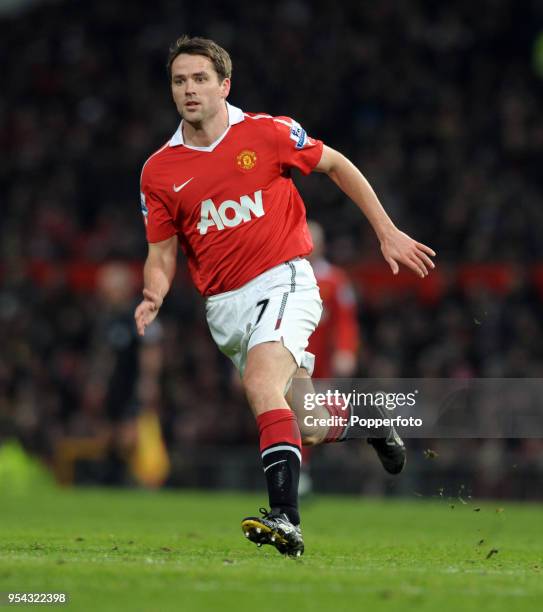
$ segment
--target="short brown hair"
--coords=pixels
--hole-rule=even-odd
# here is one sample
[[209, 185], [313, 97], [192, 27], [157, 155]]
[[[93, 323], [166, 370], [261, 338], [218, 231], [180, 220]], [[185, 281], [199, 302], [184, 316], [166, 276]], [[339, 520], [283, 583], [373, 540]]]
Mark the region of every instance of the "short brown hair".
[[176, 42], [170, 46], [167, 64], [167, 70], [170, 81], [172, 76], [171, 71], [172, 63], [180, 54], [199, 55], [205, 56], [211, 61], [218, 76], [221, 82], [226, 78], [231, 78], [232, 70], [232, 63], [228, 52], [212, 40], [199, 37], [191, 37], [184, 35], [176, 40]]

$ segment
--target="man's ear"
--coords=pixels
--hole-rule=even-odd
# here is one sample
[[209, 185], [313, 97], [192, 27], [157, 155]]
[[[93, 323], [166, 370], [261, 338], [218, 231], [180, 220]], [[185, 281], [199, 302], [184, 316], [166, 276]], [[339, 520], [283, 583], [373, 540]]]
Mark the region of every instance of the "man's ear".
[[231, 80], [230, 78], [226, 78], [222, 81], [221, 86], [222, 92], [225, 99], [228, 97], [230, 91], [231, 85]]

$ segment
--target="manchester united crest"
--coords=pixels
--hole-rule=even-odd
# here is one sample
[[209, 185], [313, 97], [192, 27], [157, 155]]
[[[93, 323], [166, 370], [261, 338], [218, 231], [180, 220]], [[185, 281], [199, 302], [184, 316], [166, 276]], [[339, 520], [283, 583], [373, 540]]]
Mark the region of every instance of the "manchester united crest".
[[257, 161], [257, 157], [255, 152], [250, 150], [242, 150], [237, 156], [236, 160], [237, 166], [240, 170], [248, 171], [252, 170], [255, 166]]

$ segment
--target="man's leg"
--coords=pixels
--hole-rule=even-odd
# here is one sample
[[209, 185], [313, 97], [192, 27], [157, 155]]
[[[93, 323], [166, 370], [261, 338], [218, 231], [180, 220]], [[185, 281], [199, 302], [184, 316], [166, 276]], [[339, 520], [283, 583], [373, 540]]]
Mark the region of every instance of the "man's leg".
[[[305, 425], [304, 418], [308, 414], [304, 409], [302, 398], [307, 394], [315, 395], [315, 390], [311, 378], [305, 368], [298, 368], [293, 378], [293, 383], [290, 387], [286, 395], [286, 400], [297, 418], [299, 424], [304, 446], [313, 446], [318, 445], [326, 441], [336, 441], [334, 440], [327, 440], [330, 428], [324, 425], [317, 425], [311, 426]], [[311, 416], [316, 419], [327, 419], [331, 416], [330, 408], [325, 406], [316, 405], [311, 411]], [[296, 387], [296, 393], [294, 393], [294, 384]]]
[[[304, 445], [314, 446], [323, 443], [340, 442], [351, 439], [348, 422], [354, 410], [350, 405], [346, 410], [335, 404], [330, 404], [322, 406], [315, 406], [310, 414], [317, 419], [324, 419], [337, 416], [336, 423], [346, 423], [332, 426], [318, 425], [306, 426], [303, 417], [307, 416], [302, 399], [305, 395], [315, 393], [311, 379], [307, 371], [302, 368], [298, 368], [294, 376], [296, 388], [296, 393], [293, 392], [293, 386], [291, 386], [286, 398], [297, 418], [299, 424]], [[375, 450], [385, 470], [392, 475], [401, 472], [406, 462], [406, 453], [404, 445], [393, 426], [387, 428], [383, 427], [372, 437], [367, 438], [368, 442]], [[367, 408], [368, 413], [363, 415], [375, 418], [386, 418], [387, 414], [382, 414], [378, 408], [372, 409]]]
[[270, 512], [264, 514], [264, 518], [248, 517], [242, 523], [242, 527], [247, 537], [258, 544], [273, 544], [282, 553], [298, 556], [303, 552], [303, 543], [299, 526], [300, 520], [298, 508], [298, 487], [301, 459], [301, 436], [296, 417], [285, 400], [285, 389], [297, 369], [297, 365], [291, 353], [279, 342], [265, 342], [252, 347], [248, 352], [242, 383], [248, 400], [258, 425], [260, 437], [260, 448], [269, 497]]

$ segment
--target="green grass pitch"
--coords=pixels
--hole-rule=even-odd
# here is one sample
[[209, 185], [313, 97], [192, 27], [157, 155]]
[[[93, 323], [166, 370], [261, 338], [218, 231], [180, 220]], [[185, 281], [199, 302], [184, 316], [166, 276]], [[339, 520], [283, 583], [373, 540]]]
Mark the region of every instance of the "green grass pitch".
[[541, 530], [542, 506], [485, 502], [464, 504], [459, 500], [372, 500], [350, 497], [318, 497], [302, 506], [306, 554], [301, 560], [285, 559], [269, 546], [259, 549], [244, 539], [239, 526], [241, 517], [255, 513], [265, 496], [219, 493], [87, 489], [37, 493], [31, 496], [2, 496], [0, 508], [0, 592], [36, 592], [67, 592], [71, 600], [65, 609], [132, 611], [278, 611], [409, 610], [425, 611], [468, 610], [540, 610], [543, 600], [543, 552]]

